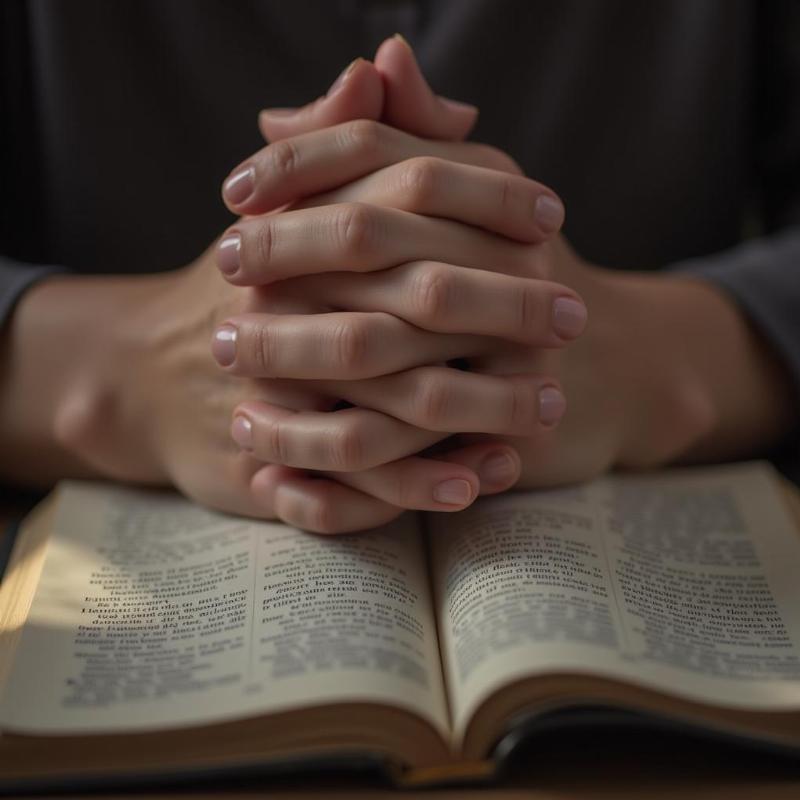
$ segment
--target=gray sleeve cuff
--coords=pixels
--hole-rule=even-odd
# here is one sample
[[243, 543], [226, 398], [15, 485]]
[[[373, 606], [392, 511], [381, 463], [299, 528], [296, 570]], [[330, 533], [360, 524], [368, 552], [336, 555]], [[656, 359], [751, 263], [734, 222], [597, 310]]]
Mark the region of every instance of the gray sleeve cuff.
[[9, 317], [15, 305], [26, 289], [47, 276], [64, 272], [63, 268], [55, 266], [26, 264], [0, 256], [0, 330]]

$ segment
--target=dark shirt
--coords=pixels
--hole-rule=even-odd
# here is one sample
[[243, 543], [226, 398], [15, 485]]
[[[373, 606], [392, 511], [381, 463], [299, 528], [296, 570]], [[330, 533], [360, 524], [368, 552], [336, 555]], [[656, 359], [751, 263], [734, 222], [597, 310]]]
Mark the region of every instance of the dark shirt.
[[212, 1], [2, 0], [0, 18], [4, 67], [0, 81], [0, 188], [3, 212], [0, 252], [0, 322], [26, 285], [41, 274], [29, 265], [39, 263], [83, 273], [148, 272], [180, 267], [198, 256], [232, 219], [219, 200], [220, 183], [233, 166], [263, 144], [256, 129], [256, 113], [263, 107], [299, 105], [322, 93], [342, 68], [358, 54], [369, 58], [383, 38], [399, 31], [411, 42], [435, 91], [480, 106], [480, 120], [472, 137], [510, 152], [528, 174], [555, 188], [567, 207], [566, 234], [584, 258], [609, 267], [633, 269], [688, 268], [726, 288], [780, 355], [800, 388], [800, 3], [757, 0], [649, 0], [645, 4], [623, 0], [320, 0]]

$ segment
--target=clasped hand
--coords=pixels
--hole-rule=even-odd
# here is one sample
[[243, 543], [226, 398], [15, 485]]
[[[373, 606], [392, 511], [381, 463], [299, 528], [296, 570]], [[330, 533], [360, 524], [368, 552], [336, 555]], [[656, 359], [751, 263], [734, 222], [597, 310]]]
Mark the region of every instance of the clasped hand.
[[716, 294], [698, 283], [613, 273], [582, 261], [559, 233], [564, 211], [554, 191], [523, 176], [510, 157], [488, 146], [461, 141], [475, 121], [475, 110], [432, 95], [406, 45], [395, 38], [383, 44], [373, 64], [358, 60], [326, 96], [299, 110], [261, 113], [261, 129], [271, 144], [234, 169], [223, 190], [227, 204], [240, 217], [198, 261], [174, 273], [137, 279], [127, 313], [119, 312], [111, 355], [85, 381], [77, 374], [56, 421], [62, 442], [103, 475], [140, 482], [170, 483], [204, 504], [234, 513], [280, 520], [318, 533], [358, 530], [384, 523], [407, 509], [460, 511], [482, 494], [518, 487], [549, 486], [588, 478], [616, 465], [644, 466], [672, 459], [705, 433], [713, 421], [708, 396], [683, 345], [696, 339], [695, 318], [708, 321], [708, 302], [720, 304]]
[[[513, 342], [531, 352], [560, 348], [580, 335], [586, 323], [586, 307], [574, 290], [548, 279], [555, 259], [549, 241], [564, 219], [562, 205], [552, 191], [516, 173], [513, 161], [489, 148], [454, 142], [425, 141], [378, 122], [361, 119], [277, 140], [236, 169], [226, 183], [225, 196], [231, 208], [244, 216], [220, 239], [218, 266], [231, 284], [260, 288], [261, 311], [228, 318], [216, 333], [213, 348], [218, 362], [233, 374], [272, 381], [298, 381], [323, 401], [310, 411], [252, 399], [236, 407], [232, 436], [245, 451], [268, 464], [252, 479], [255, 493], [276, 502], [289, 480], [309, 481], [275, 465], [311, 471], [383, 502], [382, 517], [404, 508], [451, 510], [467, 506], [481, 489], [490, 492], [505, 489], [519, 477], [518, 456], [507, 448], [484, 455], [485, 443], [451, 455], [479, 474], [453, 473], [453, 464], [415, 455], [450, 434], [479, 433], [523, 437], [530, 447], [545, 439], [564, 413], [565, 402], [556, 377], [523, 362], [510, 375], [487, 375], [493, 358], [508, 352]], [[362, 61], [351, 68], [345, 88], [365, 94], [362, 84], [377, 76], [375, 68]], [[417, 67], [401, 43], [390, 44], [414, 71]], [[462, 365], [484, 364], [483, 371], [466, 371], [447, 365], [455, 358]], [[353, 407], [331, 411], [323, 403], [344, 400]]]

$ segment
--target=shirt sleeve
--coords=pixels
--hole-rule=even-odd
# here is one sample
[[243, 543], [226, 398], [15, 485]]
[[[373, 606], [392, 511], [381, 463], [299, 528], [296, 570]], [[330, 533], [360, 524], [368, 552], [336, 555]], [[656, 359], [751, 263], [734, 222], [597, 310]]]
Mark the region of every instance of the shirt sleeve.
[[64, 272], [64, 269], [56, 266], [27, 264], [18, 262], [0, 255], [0, 330], [2, 330], [14, 307], [26, 289], [48, 276]]

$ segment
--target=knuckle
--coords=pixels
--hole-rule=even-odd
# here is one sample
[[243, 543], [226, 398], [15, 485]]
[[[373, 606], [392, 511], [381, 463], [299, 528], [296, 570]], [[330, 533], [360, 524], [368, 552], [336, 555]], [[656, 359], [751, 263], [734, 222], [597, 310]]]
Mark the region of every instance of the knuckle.
[[267, 151], [270, 159], [270, 168], [273, 173], [284, 178], [293, 175], [297, 172], [300, 162], [300, 157], [298, 149], [291, 139], [284, 139], [270, 145]]
[[442, 166], [438, 159], [424, 156], [410, 159], [404, 163], [402, 170], [402, 186], [406, 199], [406, 207], [410, 210], [421, 210], [427, 208], [435, 195], [441, 178]]
[[267, 269], [272, 262], [275, 249], [275, 233], [273, 224], [269, 218], [264, 218], [259, 226], [255, 241], [259, 268]]
[[268, 324], [257, 324], [251, 329], [249, 353], [250, 351], [250, 360], [258, 374], [262, 376], [268, 376], [273, 363], [272, 344], [272, 337], [268, 329]]
[[345, 139], [344, 145], [346, 150], [356, 152], [362, 156], [371, 156], [381, 151], [384, 145], [385, 135], [384, 126], [374, 120], [360, 119], [348, 123], [341, 129]]
[[423, 320], [429, 321], [436, 320], [446, 315], [451, 308], [454, 291], [454, 280], [452, 272], [442, 265], [432, 264], [425, 264], [414, 272], [412, 280], [411, 299], [414, 312]]
[[536, 285], [531, 285], [528, 281], [521, 287], [520, 291], [516, 293], [517, 309], [516, 317], [519, 331], [523, 336], [529, 337], [531, 332], [540, 330], [542, 326], [541, 302], [538, 294], [536, 290]]
[[353, 372], [357, 372], [365, 365], [369, 340], [369, 332], [365, 323], [360, 319], [356, 318], [338, 324], [332, 329], [331, 338], [331, 356], [334, 364], [351, 377]]
[[402, 471], [395, 482], [393, 490], [393, 504], [400, 508], [409, 509], [414, 509], [417, 505], [417, 500], [418, 494], [415, 474]]
[[306, 510], [308, 529], [318, 533], [329, 534], [339, 533], [340, 529], [339, 514], [336, 505], [328, 494], [327, 493], [315, 498], [308, 503]]
[[510, 430], [528, 433], [535, 430], [538, 404], [534, 388], [530, 381], [508, 380], [507, 403], [507, 422]]
[[357, 427], [351, 424], [342, 426], [333, 433], [328, 440], [331, 469], [336, 471], [351, 472], [361, 470], [364, 466], [364, 458], [365, 450], [363, 438]]
[[519, 217], [521, 208], [527, 217], [531, 217], [527, 210], [533, 207], [536, 197], [529, 187], [523, 185], [516, 176], [502, 173], [499, 177], [498, 196], [498, 204], [500, 212], [505, 219], [510, 216]]
[[340, 247], [345, 255], [359, 255], [369, 251], [375, 239], [376, 217], [375, 212], [367, 205], [356, 203], [343, 204], [339, 211], [335, 226], [339, 233]]
[[267, 425], [264, 431], [264, 439], [266, 446], [266, 455], [271, 462], [288, 465], [289, 461], [288, 443], [287, 443], [285, 427], [278, 418]]
[[417, 402], [417, 416], [420, 424], [426, 427], [439, 425], [448, 418], [450, 402], [450, 392], [447, 382], [432, 374], [423, 372], [419, 379], [416, 392]]

